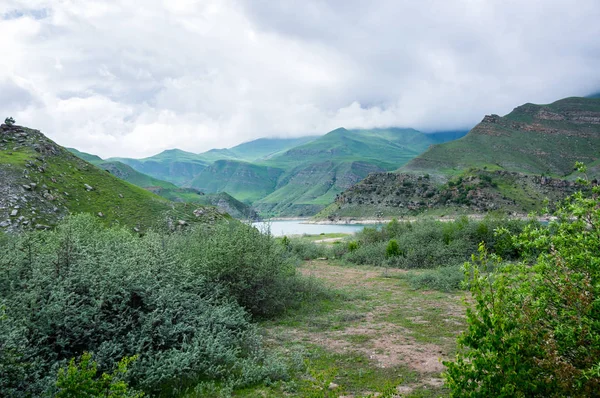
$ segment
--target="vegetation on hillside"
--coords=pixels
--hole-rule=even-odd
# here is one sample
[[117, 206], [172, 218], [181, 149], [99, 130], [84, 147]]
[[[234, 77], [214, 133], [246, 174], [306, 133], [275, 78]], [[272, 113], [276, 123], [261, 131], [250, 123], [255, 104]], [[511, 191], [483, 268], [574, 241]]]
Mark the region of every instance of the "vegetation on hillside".
[[443, 179], [436, 178], [430, 174], [384, 173], [371, 174], [365, 179], [337, 196], [334, 203], [317, 214], [316, 218], [335, 220], [351, 217], [375, 218], [380, 217], [407, 217], [427, 214], [436, 216], [498, 212], [515, 215], [525, 215], [533, 211], [541, 211], [548, 202], [552, 204], [566, 197], [582, 187], [571, 181], [542, 176], [495, 170], [468, 169], [456, 175]]
[[458, 140], [434, 146], [407, 164], [401, 171], [415, 171], [433, 174], [453, 174], [469, 167], [495, 169], [558, 177], [565, 177], [573, 172], [573, 165], [577, 160], [588, 164], [598, 159], [597, 149], [600, 145], [600, 99], [574, 97], [560, 100], [548, 105], [525, 104], [516, 108], [509, 114], [503, 117], [495, 115], [487, 116], [464, 137]]

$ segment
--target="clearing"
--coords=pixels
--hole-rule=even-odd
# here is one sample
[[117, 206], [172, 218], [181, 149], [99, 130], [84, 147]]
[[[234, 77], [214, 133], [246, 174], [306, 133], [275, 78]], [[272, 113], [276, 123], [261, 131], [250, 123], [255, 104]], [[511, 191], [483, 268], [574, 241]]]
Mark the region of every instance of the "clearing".
[[412, 289], [404, 277], [405, 270], [339, 265], [333, 261], [306, 261], [299, 270], [317, 284], [319, 280], [339, 293], [335, 297], [292, 312], [281, 318], [263, 323], [267, 344], [293, 362], [297, 358], [299, 370], [307, 367], [309, 371], [299, 371], [292, 380], [277, 383], [268, 387], [258, 387], [236, 394], [236, 396], [261, 397], [378, 397], [435, 397], [448, 395], [441, 378], [444, 367], [440, 360], [452, 359], [456, 351], [456, 336], [465, 326], [464, 306], [461, 300], [465, 293], [447, 293]]

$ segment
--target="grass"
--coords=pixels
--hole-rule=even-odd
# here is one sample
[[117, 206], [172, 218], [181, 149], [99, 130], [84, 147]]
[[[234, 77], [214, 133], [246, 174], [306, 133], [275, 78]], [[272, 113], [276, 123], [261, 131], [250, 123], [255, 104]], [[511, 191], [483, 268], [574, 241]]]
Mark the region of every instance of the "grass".
[[[302, 306], [277, 319], [263, 322], [266, 344], [288, 359], [291, 366], [296, 360], [296, 367], [289, 380], [266, 386], [259, 386], [235, 392], [234, 396], [247, 397], [305, 397], [352, 396], [356, 397], [389, 396], [400, 393], [407, 397], [436, 397], [449, 395], [439, 376], [443, 368], [438, 359], [452, 357], [456, 351], [455, 337], [464, 327], [464, 314], [460, 299], [464, 294], [416, 290], [411, 286], [401, 270], [384, 270], [373, 267], [347, 267], [333, 261], [309, 261], [300, 266], [301, 273], [334, 288], [335, 294], [328, 299]], [[329, 390], [330, 382], [338, 386], [333, 390]]]

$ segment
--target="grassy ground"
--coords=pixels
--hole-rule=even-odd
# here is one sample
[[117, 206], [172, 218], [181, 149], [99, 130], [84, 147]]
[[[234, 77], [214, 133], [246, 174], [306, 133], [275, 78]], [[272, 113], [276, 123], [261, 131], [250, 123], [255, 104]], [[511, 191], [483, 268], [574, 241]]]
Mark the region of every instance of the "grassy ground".
[[295, 310], [284, 317], [263, 324], [267, 344], [286, 357], [297, 369], [291, 380], [236, 392], [235, 396], [246, 397], [361, 397], [378, 396], [435, 397], [448, 395], [441, 378], [443, 366], [439, 360], [451, 358], [456, 350], [455, 337], [464, 327], [464, 311], [460, 299], [463, 293], [445, 293], [411, 289], [404, 277], [405, 271], [366, 267], [345, 267], [330, 261], [308, 261], [300, 267], [300, 272], [336, 289], [338, 294], [335, 298]]

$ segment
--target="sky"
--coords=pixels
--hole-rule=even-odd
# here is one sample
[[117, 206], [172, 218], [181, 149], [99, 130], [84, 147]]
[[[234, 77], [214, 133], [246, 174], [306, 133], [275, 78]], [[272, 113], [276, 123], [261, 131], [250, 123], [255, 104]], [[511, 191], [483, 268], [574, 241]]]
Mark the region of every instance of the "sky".
[[505, 114], [524, 102], [547, 103], [569, 96], [584, 96], [600, 90], [600, 0], [295, 0], [143, 0], [1, 0], [0, 5], [0, 117], [12, 116], [20, 124], [39, 129], [59, 144], [106, 157], [115, 156], [146, 157], [174, 147], [194, 152], [231, 146], [260, 137], [290, 137], [323, 134], [336, 128], [412, 127], [426, 132], [471, 128], [487, 114]]

